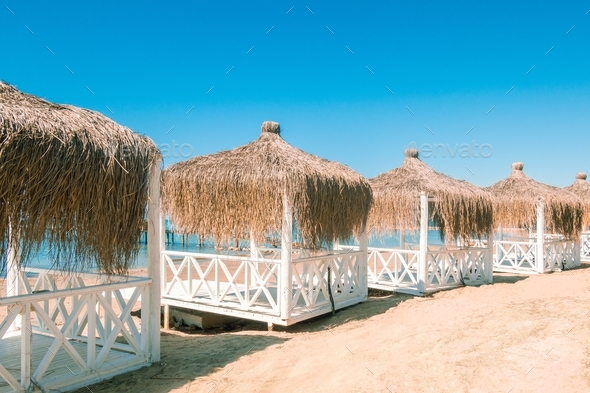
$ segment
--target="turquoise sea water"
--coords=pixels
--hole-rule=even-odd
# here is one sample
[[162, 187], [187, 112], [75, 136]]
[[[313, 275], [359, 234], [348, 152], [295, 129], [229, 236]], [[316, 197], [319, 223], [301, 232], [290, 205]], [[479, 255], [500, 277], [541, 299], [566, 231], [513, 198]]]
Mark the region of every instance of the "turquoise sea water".
[[[210, 241], [206, 241], [203, 247], [197, 247], [197, 239], [195, 235], [188, 236], [188, 241], [183, 245], [181, 235], [176, 234], [174, 245], [170, 242], [164, 247], [168, 250], [194, 252], [232, 254], [231, 251], [219, 251], [214, 248], [214, 244]], [[394, 247], [399, 246], [399, 234], [387, 236], [381, 238], [373, 237], [369, 238], [369, 246], [376, 247]], [[27, 266], [42, 268], [51, 268], [52, 263], [45, 249], [32, 256]], [[147, 266], [147, 245], [144, 243], [139, 245], [139, 252], [137, 257], [133, 264], [132, 268], [141, 268]], [[430, 230], [428, 236], [428, 240], [429, 244], [443, 244], [437, 230]], [[409, 232], [406, 236], [406, 243], [419, 243], [419, 236], [412, 236]], [[352, 238], [350, 241], [342, 242], [344, 244], [356, 244]], [[248, 242], [241, 242], [240, 247], [248, 247]], [[273, 247], [270, 245], [264, 245], [268, 247]], [[240, 252], [233, 252], [235, 255]]]

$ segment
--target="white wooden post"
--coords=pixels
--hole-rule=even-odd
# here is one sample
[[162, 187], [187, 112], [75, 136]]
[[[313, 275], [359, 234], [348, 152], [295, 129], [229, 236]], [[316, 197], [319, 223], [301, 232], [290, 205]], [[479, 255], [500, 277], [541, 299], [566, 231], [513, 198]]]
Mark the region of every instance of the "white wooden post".
[[420, 196], [420, 235], [419, 260], [417, 274], [418, 286], [418, 290], [421, 294], [424, 293], [427, 288], [427, 278], [428, 274], [427, 267], [428, 221], [429, 214], [428, 209], [428, 193], [422, 192]]
[[[495, 251], [495, 256], [497, 261], [501, 261], [504, 257], [504, 251], [503, 253], [504, 247], [500, 242], [497, 247], [493, 246], [495, 247], [491, 250], [493, 251], [492, 257], [494, 257], [494, 253]], [[500, 226], [498, 227], [499, 237], [499, 241], [502, 242], [504, 238], [503, 229], [504, 228]], [[492, 240], [493, 242], [493, 237]]]
[[256, 244], [254, 233], [251, 230], [250, 232], [250, 257], [253, 258], [258, 258], [258, 248]]
[[[12, 227], [9, 220], [8, 231], [8, 235], [9, 239], [7, 261], [7, 276], [5, 280], [7, 297], [20, 295], [20, 284], [19, 280], [20, 252], [18, 245], [19, 241], [17, 233]], [[12, 323], [8, 331], [16, 331], [20, 325], [21, 327], [22, 318], [20, 314], [19, 314]]]
[[282, 295], [280, 312], [282, 320], [287, 320], [290, 316], [292, 296], [292, 268], [291, 264], [292, 252], [292, 213], [289, 199], [286, 193], [283, 196], [283, 213], [282, 232], [281, 255], [281, 291]]
[[486, 280], [488, 284], [493, 284], [493, 275], [494, 241], [494, 234], [492, 229], [487, 236], [487, 256], [485, 260], [485, 268]]
[[400, 229], [399, 231], [400, 241], [400, 249], [404, 250], [406, 246], [406, 232], [404, 229]]
[[581, 264], [582, 242], [580, 236], [578, 239], [573, 241], [573, 248], [574, 262], [574, 266], [577, 267], [581, 265]]
[[30, 388], [31, 382], [31, 361], [32, 343], [31, 318], [31, 303], [27, 302], [24, 305], [22, 312], [21, 343], [21, 385], [26, 392]]
[[538, 273], [544, 273], [545, 269], [544, 246], [544, 202], [540, 199], [537, 205], [537, 237], [536, 241], [537, 245], [536, 254], [536, 267]]
[[142, 319], [147, 317], [147, 331], [142, 330], [142, 334], [148, 334], [148, 352], [151, 362], [160, 362], [160, 329], [161, 307], [161, 268], [162, 252], [164, 247], [163, 228], [163, 218], [161, 214], [160, 203], [160, 169], [161, 161], [157, 160], [150, 170], [148, 204], [148, 275], [152, 280], [148, 299], [142, 299], [142, 303], [147, 300], [149, 304], [149, 315], [142, 315]]
[[358, 240], [359, 244], [359, 250], [363, 252], [361, 253], [358, 261], [359, 271], [359, 275], [358, 279], [361, 286], [362, 292], [364, 297], [368, 299], [368, 276], [367, 272], [368, 254], [368, 238], [366, 228], [366, 224], [364, 224], [361, 230], [360, 235]]
[[[94, 371], [96, 367], [96, 327], [97, 305], [97, 299], [95, 293], [88, 294], [87, 305], [87, 316], [88, 320], [87, 329], [87, 364], [91, 371]], [[105, 327], [106, 329], [106, 322]], [[106, 309], [105, 312], [106, 315]]]
[[[259, 258], [258, 248], [256, 244], [255, 236], [253, 232], [254, 231], [250, 231], [250, 258]], [[249, 286], [252, 287], [252, 285], [257, 285], [256, 280], [254, 269], [250, 269], [249, 275], [246, 273], [245, 279], [249, 280], [247, 287]], [[259, 266], [258, 262], [253, 262], [251, 266], [255, 267], [257, 273], [259, 273]]]

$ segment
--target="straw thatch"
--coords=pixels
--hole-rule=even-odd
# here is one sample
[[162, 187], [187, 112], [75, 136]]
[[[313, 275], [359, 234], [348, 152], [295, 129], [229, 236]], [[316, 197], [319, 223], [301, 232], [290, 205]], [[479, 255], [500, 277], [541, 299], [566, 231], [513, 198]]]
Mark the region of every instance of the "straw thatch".
[[291, 146], [282, 139], [278, 123], [266, 122], [262, 125], [262, 132], [257, 140], [236, 149], [194, 158], [171, 166], [162, 173], [162, 197], [164, 209], [180, 231], [213, 237], [218, 241], [233, 239], [250, 239], [250, 230], [259, 241], [267, 234], [281, 231], [283, 212], [283, 195], [288, 197], [300, 233], [307, 244], [344, 239], [359, 232], [365, 223], [372, 201], [372, 194], [368, 182], [359, 174], [344, 165], [311, 155]]
[[583, 224], [585, 228], [590, 227], [590, 184], [587, 180], [587, 173], [581, 172], [576, 175], [576, 181], [571, 185], [564, 189], [575, 194], [580, 198], [583, 205], [584, 211], [584, 219]]
[[494, 196], [494, 211], [495, 219], [498, 225], [507, 228], [535, 228], [537, 218], [537, 205], [540, 198], [544, 201], [544, 214], [546, 231], [561, 234], [568, 238], [577, 238], [581, 228], [583, 213], [581, 203], [577, 196], [565, 190], [538, 182], [530, 178], [523, 172], [524, 164], [520, 162], [512, 163], [512, 172], [509, 177], [487, 188]]
[[[147, 203], [148, 175], [151, 166], [160, 155], [153, 142], [146, 137], [138, 135], [96, 112], [67, 105], [58, 105], [21, 92], [6, 83], [0, 82], [0, 254], [5, 255], [9, 241], [9, 226], [20, 240], [21, 264], [26, 264], [32, 252], [39, 250], [47, 251], [55, 267], [77, 270], [95, 266], [105, 273], [125, 273], [138, 248], [138, 241]], [[6, 269], [5, 257], [0, 267]]]
[[430, 218], [439, 228], [440, 233], [443, 238], [450, 239], [457, 237], [467, 239], [471, 236], [481, 237], [490, 233], [493, 227], [492, 201], [490, 195], [479, 188], [465, 181], [457, 180], [433, 170], [420, 160], [416, 149], [409, 149], [405, 151], [406, 157], [404, 162], [400, 167], [379, 175], [369, 181], [373, 189], [375, 202], [370, 214], [369, 223], [369, 228], [373, 228], [377, 233], [391, 232], [395, 230], [410, 231], [418, 231], [420, 219], [420, 195], [422, 191], [435, 198], [430, 208]]

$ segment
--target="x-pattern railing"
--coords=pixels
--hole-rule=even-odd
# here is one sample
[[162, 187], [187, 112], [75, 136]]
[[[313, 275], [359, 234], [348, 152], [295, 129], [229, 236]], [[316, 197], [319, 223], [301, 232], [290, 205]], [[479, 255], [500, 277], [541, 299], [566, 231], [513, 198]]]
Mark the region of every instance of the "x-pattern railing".
[[584, 232], [581, 237], [581, 254], [582, 258], [590, 258], [590, 232]]
[[[0, 358], [0, 375], [15, 391], [25, 391], [31, 384], [31, 380], [41, 386], [60, 348], [64, 350], [74, 366], [74, 370], [68, 368], [73, 377], [98, 375], [112, 350], [124, 351], [147, 361], [147, 333], [141, 325], [138, 329], [130, 313], [141, 298], [148, 299], [151, 279], [136, 277], [119, 278], [110, 283], [99, 284], [107, 279], [103, 276], [88, 274], [70, 274], [39, 269], [32, 269], [38, 274], [36, 282], [31, 286], [24, 272], [20, 273], [19, 283], [21, 291], [27, 293], [0, 299], [0, 307], [5, 308], [7, 314], [0, 324], [0, 340], [5, 339], [7, 333], [16, 322], [20, 331], [18, 336], [21, 342], [21, 360], [20, 381], [2, 363], [10, 360], [4, 357]], [[31, 346], [33, 332], [52, 339], [51, 344], [43, 348]], [[40, 350], [45, 353], [41, 361], [33, 370], [32, 353]], [[75, 344], [85, 343], [85, 358], [76, 348]], [[85, 278], [100, 283], [96, 285], [85, 286]], [[131, 294], [126, 301], [122, 292], [132, 290]], [[116, 342], [117, 338], [123, 338], [126, 343]], [[150, 303], [145, 301], [145, 308]], [[142, 310], [146, 315], [150, 312]]]
[[[292, 305], [297, 308], [299, 300], [303, 298], [306, 308], [311, 309], [322, 306], [329, 302], [329, 296], [328, 289], [330, 289], [335, 302], [350, 298], [362, 296], [364, 285], [359, 278], [359, 257], [363, 254], [358, 251], [349, 251], [349, 252], [298, 259], [293, 262], [293, 290]], [[328, 269], [330, 269], [330, 281], [328, 284]]]
[[523, 241], [495, 241], [494, 244], [495, 250], [494, 267], [497, 269], [506, 269], [536, 272], [536, 266], [535, 262], [536, 256], [536, 243]]
[[379, 282], [385, 282], [390, 283], [396, 286], [417, 286], [417, 266], [419, 255], [419, 251], [386, 249], [374, 248], [370, 248], [368, 259], [368, 275], [370, 281]]
[[208, 254], [165, 251], [163, 255], [163, 296], [188, 301], [197, 301], [217, 306], [236, 307], [244, 310], [248, 310], [255, 306], [259, 311], [262, 307], [274, 313], [279, 313], [278, 291], [271, 292], [271, 288], [278, 288], [278, 279], [280, 271], [280, 261], [266, 258], [254, 258]]
[[430, 289], [440, 287], [446, 287], [461, 284], [468, 280], [472, 283], [488, 280], [485, 264], [492, 259], [487, 249], [483, 248], [473, 248], [439, 251], [427, 253], [427, 282], [426, 289]]
[[551, 240], [549, 241], [545, 241], [545, 269], [552, 270], [563, 270], [567, 268], [571, 268], [576, 266], [576, 261], [578, 257], [578, 248], [575, 242], [564, 240]]

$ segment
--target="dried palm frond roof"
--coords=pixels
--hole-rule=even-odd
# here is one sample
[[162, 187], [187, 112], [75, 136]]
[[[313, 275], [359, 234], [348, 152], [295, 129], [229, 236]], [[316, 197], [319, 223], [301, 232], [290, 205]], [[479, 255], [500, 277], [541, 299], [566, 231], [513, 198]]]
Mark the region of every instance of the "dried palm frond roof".
[[173, 165], [162, 171], [162, 198], [164, 210], [169, 214], [177, 229], [183, 232], [211, 236], [220, 241], [232, 238], [249, 239], [250, 230], [258, 240], [268, 233], [281, 231], [283, 212], [283, 196], [286, 195], [291, 205], [298, 228], [305, 241], [310, 244], [347, 238], [358, 233], [365, 224], [372, 201], [372, 194], [369, 184], [360, 174], [337, 162], [332, 162], [304, 152], [290, 145], [281, 138], [279, 124], [274, 122], [263, 122], [261, 135], [254, 141], [235, 149], [193, 158]]
[[590, 184], [587, 180], [587, 174], [583, 172], [579, 172], [576, 176], [576, 181], [571, 185], [564, 189], [575, 194], [580, 198], [583, 205], [584, 211], [584, 226], [586, 227], [590, 226]]
[[568, 191], [536, 181], [530, 178], [523, 172], [524, 164], [520, 162], [512, 163], [512, 172], [509, 177], [485, 188], [494, 195], [494, 212], [496, 223], [501, 227], [521, 228], [525, 227], [532, 228], [536, 226], [537, 214], [537, 204], [540, 199], [544, 201], [545, 230], [564, 235], [569, 238], [577, 238], [581, 228], [583, 214], [581, 202], [577, 196]]
[[406, 230], [415, 231], [419, 229], [420, 194], [425, 191], [430, 197], [434, 197], [434, 202], [429, 216], [439, 227], [441, 235], [448, 240], [455, 237], [466, 238], [474, 235], [480, 237], [491, 232], [493, 228], [492, 196], [474, 185], [465, 181], [455, 179], [435, 171], [420, 160], [416, 149], [406, 149], [405, 154], [406, 158], [401, 166], [379, 175], [369, 181], [372, 187], [375, 201], [369, 217], [369, 228], [375, 229], [379, 233], [390, 232], [396, 230]]
[[[21, 264], [27, 264], [32, 251], [46, 250], [55, 267], [71, 270], [78, 270], [95, 267], [106, 273], [124, 273], [138, 250], [138, 241], [147, 203], [148, 175], [151, 165], [161, 156], [155, 145], [149, 138], [139, 135], [96, 112], [67, 105], [59, 105], [22, 92], [7, 83], [0, 83], [0, 254], [5, 255], [9, 241], [9, 226], [20, 240]], [[5, 270], [5, 258], [1, 259], [0, 269]]]

